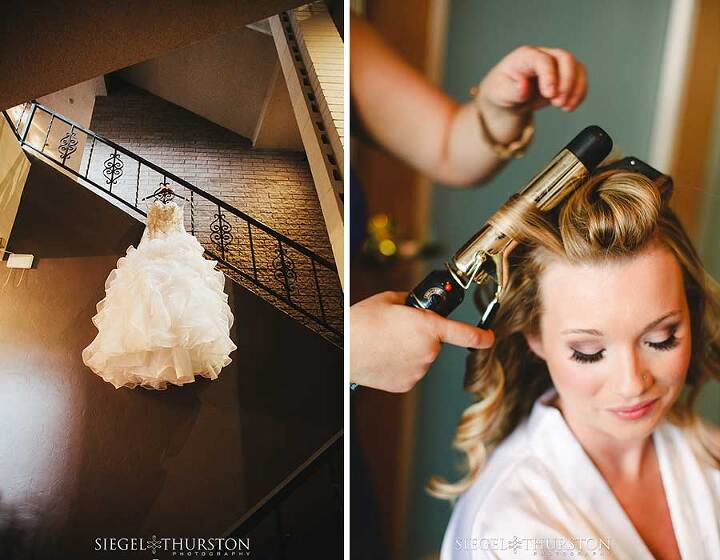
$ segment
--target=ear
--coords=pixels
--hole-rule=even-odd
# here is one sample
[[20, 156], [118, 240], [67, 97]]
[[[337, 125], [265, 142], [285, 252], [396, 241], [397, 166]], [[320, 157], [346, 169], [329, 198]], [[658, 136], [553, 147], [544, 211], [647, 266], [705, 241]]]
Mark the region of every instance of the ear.
[[546, 360], [545, 359], [544, 351], [541, 337], [537, 334], [524, 333], [525, 339], [531, 351], [542, 360]]

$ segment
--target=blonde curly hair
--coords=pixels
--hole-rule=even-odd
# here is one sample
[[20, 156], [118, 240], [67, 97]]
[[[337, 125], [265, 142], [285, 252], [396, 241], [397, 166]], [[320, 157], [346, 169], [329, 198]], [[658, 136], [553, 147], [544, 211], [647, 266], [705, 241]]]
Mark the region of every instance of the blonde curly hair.
[[595, 262], [631, 256], [640, 252], [651, 243], [659, 243], [674, 255], [682, 270], [690, 314], [692, 335], [692, 354], [686, 380], [686, 391], [674, 404], [668, 416], [670, 422], [686, 427], [692, 446], [700, 458], [716, 468], [720, 468], [720, 445], [692, 409], [703, 385], [711, 378], [720, 379], [720, 289], [706, 272], [687, 234], [669, 204], [673, 185], [668, 181], [652, 181], [639, 173], [622, 170], [607, 170], [584, 180], [562, 206], [545, 215], [533, 211], [515, 227], [519, 244], [510, 255], [508, 282], [492, 326], [497, 343], [490, 349], [473, 351], [468, 358], [464, 386], [474, 397], [473, 402], [462, 414], [454, 440], [454, 447], [466, 455], [465, 475], [458, 482], [450, 483], [436, 476], [428, 483], [428, 491], [436, 497], [453, 500], [473, 483], [484, 467], [487, 454], [512, 432], [529, 413], [534, 403], [552, 384], [545, 362], [536, 357], [527, 344], [524, 333], [539, 334], [540, 317], [539, 278], [550, 258], [561, 258], [571, 262]]

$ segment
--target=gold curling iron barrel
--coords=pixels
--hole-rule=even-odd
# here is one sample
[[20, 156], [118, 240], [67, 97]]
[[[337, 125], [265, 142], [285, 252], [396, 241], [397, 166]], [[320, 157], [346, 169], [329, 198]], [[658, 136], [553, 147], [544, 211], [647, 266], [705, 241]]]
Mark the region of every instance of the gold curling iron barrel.
[[598, 126], [589, 126], [583, 130], [563, 149], [518, 193], [512, 196], [450, 260], [445, 269], [433, 271], [409, 293], [406, 303], [408, 306], [431, 310], [446, 317], [462, 302], [465, 292], [472, 283], [482, 284], [491, 278], [497, 285], [494, 299], [487, 306], [479, 326], [488, 328], [501, 297], [507, 271], [507, 256], [517, 243], [513, 240], [514, 223], [523, 219], [529, 206], [545, 211], [552, 209], [568, 196], [582, 178], [587, 177], [609, 153], [612, 147], [612, 141], [608, 134]]

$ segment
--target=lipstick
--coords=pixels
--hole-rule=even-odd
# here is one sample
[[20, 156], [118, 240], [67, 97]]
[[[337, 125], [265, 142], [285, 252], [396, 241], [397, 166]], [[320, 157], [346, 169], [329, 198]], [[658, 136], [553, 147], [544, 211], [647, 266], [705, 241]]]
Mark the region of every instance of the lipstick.
[[625, 407], [608, 409], [621, 419], [630, 420], [638, 419], [648, 414], [653, 409], [659, 398], [654, 398], [656, 399], [649, 400], [631, 407]]

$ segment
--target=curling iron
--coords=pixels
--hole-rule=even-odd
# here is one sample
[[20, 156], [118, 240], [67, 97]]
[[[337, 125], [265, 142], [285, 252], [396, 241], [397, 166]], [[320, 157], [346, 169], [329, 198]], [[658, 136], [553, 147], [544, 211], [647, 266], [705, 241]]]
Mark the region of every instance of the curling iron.
[[589, 126], [583, 130], [549, 162], [547, 166], [534, 176], [524, 188], [507, 201], [500, 211], [496, 212], [468, 242], [454, 254], [442, 270], [433, 271], [409, 293], [405, 304], [412, 307], [431, 310], [443, 316], [448, 316], [463, 301], [466, 290], [474, 283], [482, 285], [491, 280], [495, 285], [494, 296], [485, 308], [478, 326], [482, 328], [489, 328], [500, 303], [507, 278], [508, 266], [507, 257], [517, 244], [513, 237], [514, 220], [521, 220], [530, 207], [544, 212], [556, 207], [578, 184], [581, 179], [589, 175], [609, 153], [612, 147], [612, 140], [604, 130], [597, 126]]
[[[513, 195], [452, 258], [446, 264], [444, 269], [433, 271], [409, 293], [405, 304], [412, 307], [431, 310], [443, 316], [448, 316], [463, 301], [465, 292], [473, 283], [484, 285], [490, 281], [495, 283], [494, 295], [485, 308], [478, 326], [485, 329], [489, 328], [500, 303], [507, 278], [509, 254], [517, 244], [513, 236], [514, 224], [525, 216], [530, 207], [544, 212], [554, 208], [578, 186], [580, 180], [588, 176], [611, 151], [612, 141], [606, 132], [597, 126], [589, 126], [583, 130], [538, 173], [529, 182], [521, 191]], [[353, 383], [350, 390], [354, 390], [359, 386]]]

